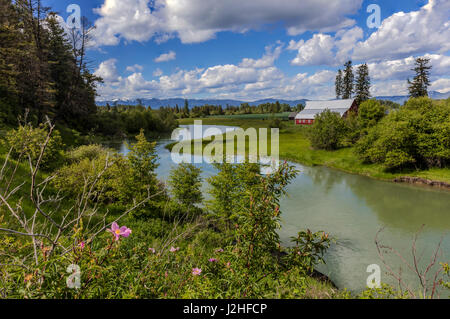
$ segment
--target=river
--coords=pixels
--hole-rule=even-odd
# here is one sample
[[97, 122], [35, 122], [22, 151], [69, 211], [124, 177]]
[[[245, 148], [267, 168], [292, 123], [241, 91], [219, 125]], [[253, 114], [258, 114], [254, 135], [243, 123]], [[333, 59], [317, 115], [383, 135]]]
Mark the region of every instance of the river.
[[[412, 262], [411, 248], [414, 236], [421, 227], [426, 225], [418, 237], [417, 246], [418, 255], [423, 254], [420, 264], [423, 267], [429, 263], [433, 253], [442, 238], [442, 255], [438, 260], [448, 262], [450, 258], [450, 192], [443, 190], [405, 184], [400, 184], [375, 180], [364, 176], [354, 175], [323, 167], [308, 167], [292, 163], [300, 172], [288, 187], [289, 196], [281, 201], [282, 221], [282, 228], [279, 233], [284, 245], [289, 245], [291, 236], [295, 236], [298, 231], [308, 229], [315, 231], [324, 230], [337, 240], [327, 252], [325, 265], [321, 265], [318, 270], [328, 275], [338, 287], [358, 292], [365, 288], [368, 275], [367, 267], [375, 263], [382, 268], [381, 281], [396, 285], [395, 281], [386, 273], [386, 269], [378, 256], [374, 240], [377, 232], [384, 227], [383, 231], [380, 235], [381, 242], [398, 250], [408, 261]], [[170, 153], [164, 146], [171, 141], [167, 139], [160, 139], [156, 148], [159, 158], [159, 166], [156, 171], [161, 180], [166, 180], [174, 164], [171, 159]], [[390, 266], [397, 271], [401, 268], [402, 276], [411, 286], [418, 287], [418, 279], [407, 266], [391, 254], [387, 259]], [[216, 173], [211, 164], [195, 164], [202, 169], [202, 176], [206, 178]], [[125, 155], [128, 151], [125, 143], [109, 144]], [[208, 185], [205, 181], [203, 188], [206, 194]]]

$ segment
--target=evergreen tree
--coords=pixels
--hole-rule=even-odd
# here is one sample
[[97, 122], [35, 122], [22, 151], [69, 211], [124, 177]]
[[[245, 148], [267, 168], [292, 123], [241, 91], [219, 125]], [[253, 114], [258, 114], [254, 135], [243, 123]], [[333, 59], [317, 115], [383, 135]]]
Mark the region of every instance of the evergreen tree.
[[369, 70], [367, 64], [363, 64], [358, 67], [357, 72], [357, 77], [355, 87], [355, 91], [357, 103], [361, 103], [371, 98], [370, 92], [370, 88], [371, 84], [370, 81]]
[[344, 72], [343, 83], [342, 98], [345, 99], [349, 99], [351, 98], [354, 91], [354, 77], [352, 65], [352, 61], [349, 61], [344, 64], [345, 68]]
[[95, 98], [96, 94], [96, 84], [102, 80], [91, 73], [86, 65], [85, 53], [89, 38], [89, 32], [93, 29], [83, 17], [81, 30], [72, 30], [70, 34], [66, 34], [56, 18], [56, 14], [51, 12], [49, 8], [43, 6], [41, 0], [0, 0], [0, 122], [5, 121], [11, 124], [17, 124], [17, 116], [23, 114], [25, 109], [29, 109], [29, 120], [42, 121], [47, 115], [57, 122], [62, 121], [76, 128], [86, 129], [90, 127], [89, 121], [93, 117], [87, 116], [96, 112]]
[[16, 117], [22, 112], [18, 108], [18, 93], [19, 87], [17, 82], [19, 73], [19, 62], [25, 54], [23, 46], [23, 37], [18, 27], [18, 14], [10, 0], [0, 0], [0, 123], [5, 122], [9, 124], [16, 122]]
[[343, 93], [343, 83], [342, 72], [339, 68], [336, 78], [335, 85], [336, 99], [340, 99]]
[[417, 58], [415, 61], [415, 68], [411, 69], [417, 73], [412, 82], [408, 79], [410, 97], [424, 97], [428, 96], [428, 87], [430, 84], [429, 77], [432, 66], [428, 65], [431, 59], [425, 58]]
[[189, 117], [189, 104], [187, 99], [185, 99], [184, 102], [183, 116], [185, 117]]
[[177, 166], [177, 168], [172, 169], [169, 176], [168, 183], [171, 187], [172, 192], [175, 198], [178, 202], [186, 207], [191, 208], [196, 204], [200, 204], [203, 200], [203, 195], [201, 190], [202, 184], [201, 169], [191, 164], [186, 163], [182, 163]]

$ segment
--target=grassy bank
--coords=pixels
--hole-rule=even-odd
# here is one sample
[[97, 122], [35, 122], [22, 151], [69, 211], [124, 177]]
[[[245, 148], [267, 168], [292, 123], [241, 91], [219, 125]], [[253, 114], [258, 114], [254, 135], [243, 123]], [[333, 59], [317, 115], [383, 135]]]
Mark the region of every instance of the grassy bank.
[[[86, 216], [77, 204], [83, 202], [83, 187], [76, 186], [76, 179], [97, 180], [96, 172], [87, 169], [103, 162], [101, 158], [108, 150], [95, 148], [95, 154], [87, 152], [84, 147], [83, 158], [76, 161], [69, 153], [65, 153], [63, 161], [55, 171], [39, 171], [37, 178], [38, 186], [46, 178], [58, 172], [65, 177], [60, 183], [44, 186], [46, 196], [55, 201], [41, 206], [57, 224], [64, 225], [65, 217], [72, 218], [71, 211], [82, 211], [83, 221], [76, 227], [66, 227], [61, 238], [40, 214], [35, 215], [37, 232], [47, 234], [44, 240], [36, 244], [27, 236], [18, 236], [26, 232], [1, 202], [0, 205], [0, 261], [0, 298], [219, 298], [236, 298], [249, 295], [256, 298], [351, 298], [346, 290], [339, 290], [323, 278], [311, 277], [299, 264], [287, 271], [287, 261], [280, 261], [273, 273], [257, 267], [245, 276], [246, 267], [241, 266], [242, 259], [235, 256], [234, 232], [223, 228], [215, 215], [206, 210], [187, 216], [193, 208], [188, 209], [167, 196], [161, 199], [161, 212], [150, 205], [126, 215], [122, 215], [133, 205], [131, 199], [121, 203], [120, 196], [124, 196], [125, 190], [116, 195], [108, 194], [108, 199], [99, 201], [95, 196], [86, 201]], [[37, 208], [30, 199], [30, 168], [27, 160], [17, 161], [10, 158], [3, 177], [0, 173], [0, 194], [6, 197], [12, 209], [17, 208], [18, 216], [27, 216], [25, 222], [31, 220]], [[103, 223], [108, 224], [122, 217], [119, 225], [126, 225], [132, 232], [129, 238], [113, 241], [110, 232], [102, 230], [95, 241], [89, 239]], [[125, 172], [129, 157], [124, 157], [120, 160], [122, 174], [115, 174], [114, 166], [110, 167], [100, 183], [110, 190], [122, 183], [122, 177], [126, 174], [128, 182], [132, 176]], [[78, 264], [82, 272], [82, 289], [74, 290], [66, 286], [66, 269], [69, 264]], [[8, 149], [0, 136], [0, 166], [7, 159]], [[48, 238], [58, 238], [54, 257], [50, 258]], [[60, 255], [65, 245], [71, 245], [70, 253]], [[18, 229], [21, 233], [5, 233], [3, 229]], [[37, 262], [33, 258], [33, 245], [37, 245], [36, 255]], [[203, 270], [202, 274], [192, 275], [193, 269]], [[59, 200], [55, 199], [60, 190], [65, 196]], [[18, 189], [8, 197], [8, 189]], [[138, 182], [134, 181], [127, 187], [134, 187]], [[7, 186], [11, 174], [12, 186]], [[73, 171], [70, 175], [65, 174], [66, 170]], [[243, 291], [244, 284], [250, 287]], [[242, 280], [250, 276], [248, 282]], [[269, 266], [275, 263], [266, 261]], [[264, 260], [272, 258], [270, 254]], [[95, 187], [95, 182], [89, 188]], [[64, 185], [62, 190], [58, 185]]]
[[[314, 150], [311, 146], [310, 142], [306, 134], [309, 127], [296, 126], [293, 122], [283, 122], [284, 126], [280, 131], [280, 158], [310, 166], [324, 166], [344, 171], [350, 173], [367, 176], [378, 179], [389, 180], [404, 176], [415, 177], [448, 183], [450, 183], [450, 168], [437, 168], [426, 170], [407, 170], [393, 173], [384, 170], [383, 166], [378, 164], [367, 164], [362, 162], [354, 152], [353, 148], [344, 148], [334, 151], [318, 150]], [[259, 128], [268, 127], [269, 121], [258, 119], [249, 119], [238, 117], [227, 118], [217, 117], [210, 117], [196, 120], [202, 120], [203, 124], [208, 125], [221, 125], [238, 126], [245, 129], [250, 127]], [[194, 119], [182, 119], [179, 124], [193, 124]]]

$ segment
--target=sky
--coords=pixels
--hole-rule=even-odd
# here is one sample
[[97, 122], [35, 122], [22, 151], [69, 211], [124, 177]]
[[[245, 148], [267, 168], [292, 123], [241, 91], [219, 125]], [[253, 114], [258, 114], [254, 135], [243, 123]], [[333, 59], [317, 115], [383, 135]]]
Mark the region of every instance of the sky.
[[[407, 77], [412, 78], [414, 58], [425, 56], [429, 58], [433, 67], [431, 74], [431, 90], [443, 93], [450, 91], [450, 1], [444, 0], [177, 0], [43, 0], [66, 21], [72, 12], [66, 12], [69, 4], [76, 4], [95, 27], [88, 53], [90, 69], [105, 80], [98, 88], [99, 100], [150, 98], [191, 98], [236, 99], [250, 101], [267, 98], [284, 99], [331, 99], [335, 97], [334, 82], [337, 70], [350, 58], [355, 66], [368, 63], [372, 82], [371, 95], [377, 96], [407, 95]], [[373, 5], [379, 8], [379, 23], [377, 23], [377, 12]]]

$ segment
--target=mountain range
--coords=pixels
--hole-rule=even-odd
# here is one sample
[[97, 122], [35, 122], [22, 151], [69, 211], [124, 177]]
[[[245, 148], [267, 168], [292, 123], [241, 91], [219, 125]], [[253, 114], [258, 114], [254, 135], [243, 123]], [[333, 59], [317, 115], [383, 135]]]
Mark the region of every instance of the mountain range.
[[[295, 106], [299, 104], [304, 104], [309, 99], [289, 100], [269, 98], [249, 102], [249, 101], [226, 99], [188, 99], [188, 103], [190, 108], [197, 106], [210, 105], [220, 105], [225, 108], [227, 105], [234, 106], [240, 106], [243, 102], [253, 106], [268, 103], [274, 103], [278, 101], [282, 104], [288, 104], [291, 106]], [[142, 104], [146, 106], [149, 106], [154, 109], [163, 106], [175, 107], [177, 105], [183, 108], [185, 99], [181, 98], [175, 98], [161, 99], [154, 98], [150, 99], [140, 99]], [[115, 103], [125, 105], [137, 105], [139, 99], [115, 99], [117, 100], [103, 101], [97, 101], [97, 105], [104, 106], [107, 104], [114, 105]], [[383, 100], [388, 100], [402, 105], [410, 97], [406, 96], [378, 96], [374, 99]], [[435, 91], [429, 92], [429, 96], [434, 99], [446, 99], [450, 97], [450, 92], [442, 93]]]

